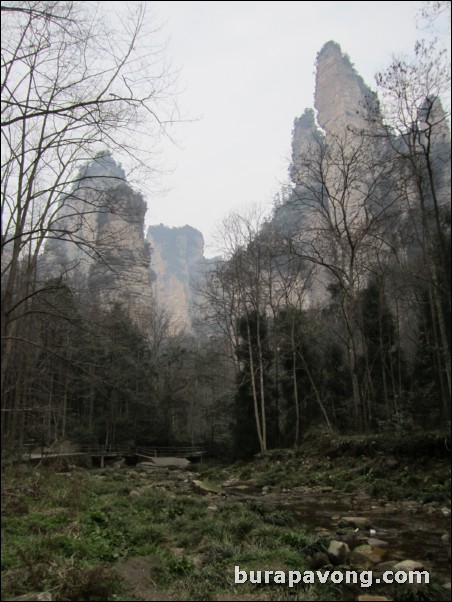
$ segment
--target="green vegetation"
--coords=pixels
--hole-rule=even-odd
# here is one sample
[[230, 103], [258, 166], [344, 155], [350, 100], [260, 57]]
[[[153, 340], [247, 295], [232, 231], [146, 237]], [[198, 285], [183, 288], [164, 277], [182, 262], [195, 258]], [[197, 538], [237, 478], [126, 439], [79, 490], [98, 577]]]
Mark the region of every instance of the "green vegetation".
[[299, 487], [331, 487], [339, 491], [365, 493], [373, 497], [394, 500], [408, 499], [429, 502], [447, 503], [450, 499], [450, 437], [448, 433], [439, 431], [406, 433], [404, 439], [396, 433], [373, 435], [337, 435], [316, 431], [297, 449], [276, 449], [257, 455], [252, 462], [238, 462], [226, 468], [217, 465], [205, 466], [202, 473], [203, 478], [223, 480], [234, 478], [243, 481], [250, 480], [257, 487], [269, 487], [281, 490]]
[[[6, 474], [2, 551], [3, 596], [20, 595], [30, 591], [51, 591], [54, 599], [77, 600], [131, 600], [130, 584], [122, 582], [115, 570], [125, 559], [137, 557], [152, 558], [155, 570], [149, 577], [149, 586], [177, 593], [178, 599], [204, 600], [213, 599], [223, 592], [235, 592], [233, 569], [236, 564], [245, 569], [264, 567], [302, 570], [308, 567], [306, 550], [322, 549], [324, 543], [304, 528], [295, 527], [289, 512], [271, 510], [260, 504], [233, 502], [208, 510], [210, 498], [179, 495], [148, 486], [135, 497], [130, 495], [137, 472], [131, 470], [119, 479], [111, 470], [57, 474], [48, 468], [39, 471], [16, 469]], [[270, 599], [279, 599], [283, 591], [266, 586], [264, 595]], [[316, 595], [318, 599], [330, 599], [331, 593], [323, 587], [317, 593], [310, 589], [309, 596]], [[307, 592], [299, 591], [291, 592], [291, 599], [306, 599]], [[245, 586], [240, 586], [240, 592], [256, 593]]]
[[[207, 462], [197, 465], [198, 479], [191, 483], [180, 470], [167, 470], [160, 474], [134, 469], [75, 470], [69, 473], [57, 473], [49, 467], [34, 468], [10, 467], [4, 475], [2, 557], [2, 598], [18, 596], [31, 591], [51, 591], [53, 599], [76, 600], [137, 600], [161, 593], [177, 600], [214, 600], [226, 595], [248, 599], [289, 600], [341, 599], [342, 593], [331, 585], [303, 585], [289, 590], [280, 585], [234, 585], [234, 566], [239, 565], [242, 570], [310, 570], [313, 557], [325, 551], [330, 538], [305, 526], [291, 503], [282, 505], [279, 494], [290, 490], [308, 493], [335, 490], [401, 501], [448, 503], [450, 496], [449, 468], [444, 449], [448, 444], [440, 433], [427, 433], [417, 439], [418, 456], [402, 454], [395, 437], [335, 436], [317, 433], [296, 450], [274, 450], [257, 456], [252, 462], [223, 466]], [[254, 495], [267, 486], [270, 496], [240, 498], [225, 495], [228, 483], [246, 485]], [[141, 570], [142, 589], [135, 589], [136, 575], [127, 571], [136, 558], [147, 563]], [[398, 599], [412, 599], [413, 592], [400, 588]], [[442, 599], [422, 590], [420, 599]], [[207, 494], [197, 485], [199, 481], [216, 493]]]

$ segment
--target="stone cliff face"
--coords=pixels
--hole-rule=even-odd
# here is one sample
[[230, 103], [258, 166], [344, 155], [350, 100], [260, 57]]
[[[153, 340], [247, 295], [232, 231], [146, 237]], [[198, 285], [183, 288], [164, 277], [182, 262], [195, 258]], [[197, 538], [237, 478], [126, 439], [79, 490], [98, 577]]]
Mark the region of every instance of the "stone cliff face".
[[366, 158], [363, 153], [362, 130], [368, 131], [370, 122], [373, 128], [378, 128], [380, 123], [377, 98], [354, 68], [352, 64], [336, 42], [330, 41], [323, 46], [317, 56], [316, 67], [315, 109], [306, 109], [302, 116], [295, 120], [292, 141], [292, 154], [291, 177], [295, 185], [293, 193], [299, 209], [299, 221], [303, 226], [303, 240], [298, 242], [310, 254], [314, 253], [319, 262], [314, 268], [311, 286], [306, 296], [307, 305], [322, 304], [329, 298], [328, 287], [331, 281], [331, 272], [321, 264], [334, 263], [341, 266], [347, 285], [352, 289], [358, 285], [355, 266], [350, 267], [348, 240], [359, 240], [363, 225], [372, 211], [370, 189], [367, 185], [364, 166], [367, 158], [386, 151], [376, 137], [366, 139]]
[[77, 185], [64, 199], [54, 238], [48, 241], [39, 265], [39, 278], [44, 279], [59, 277], [77, 291], [81, 299], [108, 309], [114, 303], [120, 304], [144, 330], [154, 301], [171, 314], [173, 331], [183, 328], [191, 330], [196, 296], [195, 285], [206, 268], [206, 261], [203, 256], [204, 242], [202, 234], [190, 226], [172, 229], [162, 225], [149, 227], [146, 240], [144, 236], [144, 220], [147, 207], [143, 197], [126, 182], [125, 173], [108, 153], [97, 157], [81, 171]]
[[124, 172], [108, 153], [97, 157], [81, 171], [77, 184], [64, 200], [61, 217], [58, 221], [58, 230], [61, 234], [48, 242], [40, 263], [39, 272], [41, 277], [61, 277], [83, 297], [106, 309], [114, 303], [120, 303], [136, 322], [143, 324], [149, 314], [152, 297], [150, 277], [150, 248], [144, 237], [144, 218], [147, 208], [143, 197], [127, 184]]
[[204, 246], [204, 240], [202, 234], [197, 230], [187, 225], [183, 227], [170, 228], [162, 225], [149, 227], [147, 233], [147, 240], [152, 249], [153, 295], [158, 305], [168, 310], [171, 316], [174, 329], [182, 328], [191, 329], [194, 312], [194, 304], [196, 300], [196, 284], [205, 269], [206, 261], [203, 256]]
[[[348, 290], [352, 296], [367, 283], [366, 267], [375, 260], [371, 228], [381, 228], [380, 234], [393, 245], [400, 244], [399, 230], [403, 229], [407, 242], [403, 253], [416, 256], [420, 251], [417, 241], [422, 228], [423, 213], [420, 209], [420, 194], [411, 162], [402, 162], [401, 157], [417, 152], [416, 169], [423, 173], [424, 182], [433, 177], [436, 199], [424, 183], [423, 203], [433, 210], [435, 201], [441, 212], [450, 208], [450, 133], [446, 117], [439, 98], [427, 98], [410, 118], [415, 126], [413, 131], [387, 131], [376, 94], [370, 90], [336, 42], [327, 42], [317, 55], [316, 70], [315, 109], [307, 109], [294, 123], [290, 175], [294, 185], [291, 202], [280, 216], [286, 216], [285, 228], [296, 232], [299, 224], [303, 239], [298, 241], [300, 248], [317, 260], [314, 270], [314, 283], [307, 296], [307, 303], [321, 303], [329, 297], [327, 290], [332, 275], [322, 266], [333, 263], [340, 266]], [[395, 172], [390, 165], [406, 171], [406, 197], [400, 195], [398, 184], [403, 171]], [[429, 167], [422, 158], [425, 148], [429, 148]]]
[[306, 109], [301, 117], [295, 119], [292, 140], [292, 163], [290, 167], [290, 173], [292, 181], [296, 184], [301, 167], [302, 159], [304, 154], [315, 150], [319, 143], [323, 139], [323, 134], [316, 124], [315, 113], [313, 109]]
[[326, 135], [331, 134], [342, 135], [349, 130], [359, 131], [369, 126], [366, 117], [370, 110], [374, 118], [378, 112], [378, 105], [377, 98], [354, 68], [347, 55], [343, 54], [340, 47], [336, 42], [330, 41], [323, 46], [317, 56], [316, 69], [315, 109], [306, 109], [303, 115], [295, 120], [292, 141], [292, 156], [293, 162], [292, 179], [296, 181], [293, 169], [297, 167], [299, 157]]
[[355, 70], [347, 55], [343, 54], [340, 47], [336, 42], [330, 41], [323, 46], [317, 57], [316, 74], [315, 106], [317, 113], [318, 124], [326, 131], [340, 131], [348, 127], [359, 129], [366, 126], [364, 116], [368, 108], [375, 109], [376, 96], [365, 83], [361, 76]]

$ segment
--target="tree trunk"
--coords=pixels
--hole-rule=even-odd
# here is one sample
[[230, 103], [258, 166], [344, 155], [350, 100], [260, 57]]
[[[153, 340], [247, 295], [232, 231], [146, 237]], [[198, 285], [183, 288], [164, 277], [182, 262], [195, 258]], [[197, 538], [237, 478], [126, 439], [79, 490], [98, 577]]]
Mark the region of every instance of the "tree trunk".
[[247, 318], [246, 322], [247, 326], [248, 349], [249, 353], [250, 371], [252, 389], [253, 403], [257, 433], [261, 452], [266, 451], [266, 446], [263, 438], [259, 413], [259, 409], [255, 374], [254, 361], [253, 351], [252, 346], [251, 335], [249, 323]]

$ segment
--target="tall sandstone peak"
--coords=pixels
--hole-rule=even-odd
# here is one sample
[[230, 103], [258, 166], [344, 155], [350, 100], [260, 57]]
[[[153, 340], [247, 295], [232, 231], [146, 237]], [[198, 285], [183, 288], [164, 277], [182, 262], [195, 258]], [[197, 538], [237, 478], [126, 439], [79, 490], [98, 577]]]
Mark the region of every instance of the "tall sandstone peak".
[[[363, 130], [368, 130], [371, 122], [373, 128], [378, 128], [380, 122], [377, 96], [365, 83], [361, 76], [357, 73], [348, 57], [336, 42], [330, 40], [321, 49], [316, 58], [316, 84], [314, 100], [315, 109], [306, 109], [300, 118], [295, 119], [292, 140], [292, 162], [290, 170], [291, 179], [295, 185], [294, 196], [305, 201], [298, 208], [298, 217], [291, 215], [291, 221], [297, 220], [303, 226], [305, 246], [316, 251], [323, 261], [331, 260], [329, 246], [321, 247], [322, 238], [319, 234], [325, 226], [325, 217], [330, 211], [328, 195], [323, 196], [322, 187], [326, 184], [331, 191], [335, 191], [342, 181], [342, 162], [351, 161], [361, 140], [360, 135]], [[356, 229], [365, 221], [367, 208], [358, 187], [355, 191], [349, 188], [344, 195], [338, 194], [338, 198], [343, 199], [341, 208], [346, 214], [346, 221]], [[331, 279], [330, 272], [318, 264], [313, 272], [312, 283], [306, 297], [306, 305], [323, 304], [329, 297], [328, 289]], [[329, 165], [322, 165], [322, 176], [317, 172], [321, 158], [327, 156]], [[374, 151], [378, 143], [376, 138], [368, 144]], [[333, 260], [347, 262], [345, 255], [340, 259], [336, 256]], [[340, 244], [339, 251], [335, 250], [336, 255], [343, 252]], [[336, 209], [332, 209], [331, 215], [336, 215]], [[329, 149], [324, 155], [325, 148]]]
[[295, 184], [301, 157], [317, 146], [318, 142], [327, 134], [343, 136], [347, 130], [360, 131], [369, 126], [366, 117], [371, 110], [373, 118], [379, 115], [377, 95], [367, 86], [362, 78], [356, 71], [347, 55], [342, 53], [341, 47], [335, 41], [328, 41], [318, 53], [316, 61], [316, 83], [314, 103], [315, 109], [306, 109], [302, 116], [295, 119], [292, 140], [292, 157], [291, 176]]
[[106, 153], [98, 156], [81, 170], [77, 183], [64, 199], [58, 226], [61, 236], [49, 240], [41, 259], [39, 272], [41, 278], [62, 277], [67, 284], [79, 291], [81, 297], [106, 309], [115, 303], [119, 303], [137, 323], [144, 326], [150, 311], [152, 296], [150, 277], [150, 248], [144, 237], [144, 219], [147, 207], [142, 195], [134, 190], [126, 181], [124, 171], [113, 159], [110, 154]]
[[368, 107], [374, 108], [376, 101], [376, 96], [365, 83], [361, 76], [357, 73], [347, 55], [342, 53], [341, 47], [335, 41], [328, 41], [317, 55], [316, 70], [315, 107], [317, 112], [317, 120], [320, 127], [327, 131], [339, 130], [349, 127], [360, 129], [366, 125], [364, 115]]
[[[375, 216], [374, 223], [385, 229], [385, 239], [400, 245], [399, 230], [404, 229], [406, 240], [404, 254], [415, 256], [421, 252], [417, 240], [422, 228], [423, 211], [416, 211], [421, 201], [416, 177], [406, 178], [408, 199], [402, 199], [396, 186], [397, 176], [387, 171], [389, 177], [379, 178], [379, 170], [368, 169], [373, 165], [391, 165], [389, 160], [412, 176], [412, 165], [404, 165], [401, 156], [411, 156], [414, 147], [418, 152], [415, 169], [426, 170], [422, 177], [434, 179], [434, 192], [425, 186], [422, 201], [426, 207], [437, 208], [446, 215], [450, 209], [450, 132], [447, 118], [438, 97], [419, 98], [420, 105], [409, 110], [418, 111], [406, 122], [415, 125], [413, 131], [399, 132], [386, 129], [377, 96], [366, 84], [336, 42], [330, 41], [323, 46], [317, 56], [316, 69], [315, 110], [307, 109], [295, 120], [292, 138], [292, 161], [290, 173], [294, 186], [292, 198], [300, 202], [280, 213], [280, 220], [286, 219], [285, 227], [297, 232], [297, 224], [301, 225], [304, 246], [311, 253], [313, 248], [322, 262], [333, 261], [342, 266], [349, 265], [347, 239], [345, 232], [359, 242], [370, 231], [366, 225]], [[308, 304], [321, 303], [329, 298], [328, 285], [331, 280], [330, 272], [318, 264], [314, 272], [313, 283], [306, 297]], [[354, 261], [357, 256], [357, 248], [362, 253], [360, 261], [370, 266], [373, 259], [373, 245], [354, 245]], [[328, 243], [322, 248], [324, 226], [335, 232], [339, 239], [332, 257]], [[359, 278], [355, 269], [347, 275], [350, 287], [364, 287], [367, 280], [366, 270]], [[359, 185], [350, 186], [350, 180], [344, 179], [352, 170]], [[429, 165], [423, 163], [427, 147], [429, 154]], [[443, 219], [438, 212], [436, 219]]]
[[204, 240], [201, 232], [190, 226], [177, 227], [171, 228], [161, 224], [156, 226], [149, 226], [147, 233], [147, 240], [152, 249], [153, 295], [158, 305], [166, 309], [172, 317], [173, 326], [176, 330], [180, 328], [191, 330], [196, 296], [196, 284], [206, 268], [206, 261], [204, 257]]

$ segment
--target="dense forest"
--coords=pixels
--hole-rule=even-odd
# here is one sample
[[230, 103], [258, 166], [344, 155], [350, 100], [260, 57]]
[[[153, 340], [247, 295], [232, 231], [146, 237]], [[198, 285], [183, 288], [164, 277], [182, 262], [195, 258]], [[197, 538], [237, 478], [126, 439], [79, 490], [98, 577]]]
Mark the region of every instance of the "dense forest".
[[268, 449], [297, 446], [310, 428], [352, 433], [391, 432], [404, 437], [415, 429], [444, 428], [450, 418], [450, 119], [440, 100], [450, 83], [443, 53], [419, 43], [412, 59], [396, 60], [377, 77], [379, 98], [362, 107], [361, 123], [327, 130], [318, 126], [314, 112], [308, 110], [298, 122], [310, 135], [305, 145], [296, 145], [297, 122], [295, 126], [290, 184], [281, 191], [270, 214], [257, 209], [228, 216], [221, 233], [224, 251], [196, 285], [199, 301], [192, 329], [175, 329], [170, 315], [151, 301], [141, 320], [120, 299], [105, 305], [63, 274], [43, 279], [39, 266], [50, 240], [66, 240], [112, 273], [104, 286], [112, 286], [117, 268], [102, 247], [81, 236], [79, 227], [68, 227], [67, 215], [75, 210], [81, 222], [111, 209], [85, 201], [84, 210], [71, 201], [84, 178], [82, 166], [105, 149], [117, 156], [136, 157], [128, 136], [135, 123], [152, 122], [158, 130], [164, 120], [169, 75], [148, 72], [151, 95], [127, 77], [133, 64], [135, 37], [143, 24], [139, 13], [129, 43], [118, 46], [109, 66], [94, 61], [109, 33], [91, 37], [83, 2], [10, 3], [2, 69], [2, 247], [2, 441], [8, 451], [29, 445], [49, 447], [60, 441], [107, 444], [204, 444], [211, 453], [243, 458]]

